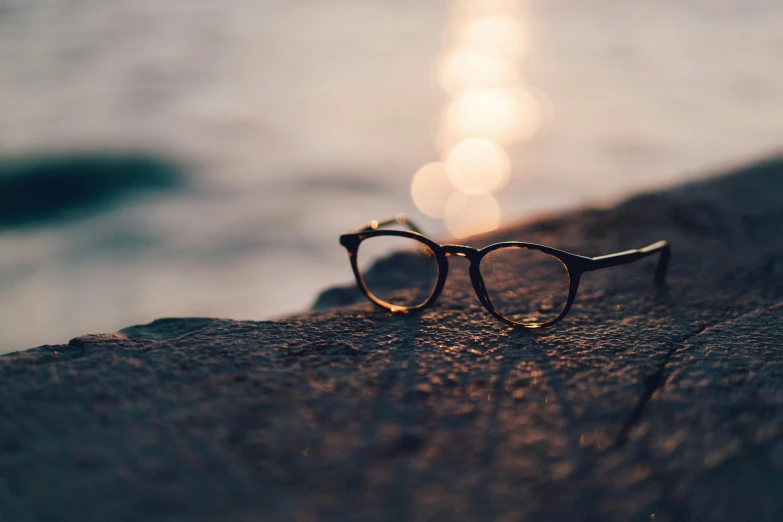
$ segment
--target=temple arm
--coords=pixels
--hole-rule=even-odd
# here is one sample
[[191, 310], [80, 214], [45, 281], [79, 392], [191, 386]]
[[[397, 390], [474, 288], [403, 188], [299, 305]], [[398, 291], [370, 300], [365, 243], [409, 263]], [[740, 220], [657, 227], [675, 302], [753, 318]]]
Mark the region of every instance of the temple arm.
[[660, 252], [660, 256], [655, 271], [655, 283], [662, 286], [664, 283], [670, 257], [670, 244], [666, 241], [660, 241], [637, 250], [630, 250], [623, 252], [602, 256], [592, 258], [592, 262], [587, 270], [594, 270], [606, 268], [630, 263], [655, 254]]
[[394, 218], [381, 221], [374, 220], [366, 226], [355, 230], [355, 232], [364, 232], [390, 226], [395, 225], [401, 225], [406, 227], [411, 231], [421, 234], [421, 230], [404, 214], [400, 213]]

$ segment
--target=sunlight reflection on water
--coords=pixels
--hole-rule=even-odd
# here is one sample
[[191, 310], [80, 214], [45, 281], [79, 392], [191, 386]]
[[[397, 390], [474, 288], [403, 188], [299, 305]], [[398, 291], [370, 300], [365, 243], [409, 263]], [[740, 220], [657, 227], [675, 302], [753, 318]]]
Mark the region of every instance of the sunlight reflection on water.
[[[415, 174], [411, 184], [411, 196], [418, 209], [426, 215], [435, 218], [441, 219], [446, 217], [446, 203], [454, 193], [454, 187], [451, 180], [453, 167], [449, 163], [443, 162], [431, 162], [420, 168]], [[451, 208], [456, 211], [462, 210]]]
[[483, 138], [471, 137], [458, 142], [450, 149], [446, 157], [446, 162], [451, 167], [449, 171], [449, 178], [457, 191], [471, 195], [490, 194], [499, 190], [507, 183], [510, 176], [510, 161], [504, 149], [497, 143], [489, 139]]
[[[512, 167], [505, 147], [531, 138], [540, 127], [541, 111], [533, 95], [521, 87], [520, 59], [524, 50], [524, 36], [517, 3], [473, 0], [458, 0], [452, 8], [452, 18], [445, 32], [448, 48], [435, 62], [439, 83], [450, 98], [434, 140], [437, 149], [441, 150], [446, 177], [433, 175], [431, 170], [421, 169], [415, 174], [411, 184], [411, 191], [416, 207], [427, 215], [443, 217], [450, 233], [457, 239], [492, 230], [500, 225], [500, 208], [493, 195], [508, 183]], [[429, 195], [425, 187], [431, 188]]]

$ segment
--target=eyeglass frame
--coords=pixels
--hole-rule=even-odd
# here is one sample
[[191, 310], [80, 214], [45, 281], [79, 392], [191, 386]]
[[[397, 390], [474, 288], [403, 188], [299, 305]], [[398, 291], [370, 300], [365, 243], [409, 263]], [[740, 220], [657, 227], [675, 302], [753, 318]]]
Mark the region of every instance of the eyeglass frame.
[[[662, 240], [645, 247], [596, 257], [581, 256], [548, 246], [527, 242], [509, 241], [492, 244], [480, 249], [460, 244], [440, 244], [425, 236], [415, 224], [403, 214], [394, 218], [382, 221], [373, 221], [368, 225], [340, 236], [340, 243], [347, 251], [357, 284], [362, 292], [370, 301], [384, 309], [396, 313], [416, 313], [434, 303], [442, 292], [448, 273], [448, 257], [454, 256], [467, 258], [470, 262], [469, 274], [477, 297], [487, 311], [501, 321], [512, 326], [528, 329], [537, 329], [551, 326], [560, 321], [570, 310], [575, 300], [581, 276], [586, 272], [628, 264], [649, 256], [661, 253], [655, 268], [655, 286], [664, 286], [672, 249], [668, 241]], [[520, 323], [503, 316], [493, 306], [480, 272], [480, 263], [486, 255], [496, 250], [508, 247], [515, 247], [538, 251], [556, 258], [564, 265], [569, 278], [569, 295], [565, 306], [558, 316], [549, 321], [541, 323]], [[429, 297], [423, 302], [414, 306], [397, 306], [379, 299], [368, 288], [361, 275], [357, 260], [358, 248], [363, 240], [380, 236], [404, 237], [421, 242], [433, 252], [438, 265], [438, 279]], [[409, 230], [379, 229], [392, 225], [406, 226]]]

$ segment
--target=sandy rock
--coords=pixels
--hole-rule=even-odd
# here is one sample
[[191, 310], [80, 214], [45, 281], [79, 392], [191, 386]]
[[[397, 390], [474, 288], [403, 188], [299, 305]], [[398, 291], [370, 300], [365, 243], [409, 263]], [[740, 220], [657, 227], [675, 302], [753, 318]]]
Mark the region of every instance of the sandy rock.
[[325, 292], [316, 305], [349, 304], [280, 321], [246, 322], [212, 319], [164, 319], [117, 334], [79, 337], [66, 345], [41, 347], [0, 357], [0, 520], [380, 520], [783, 520], [783, 165], [776, 159], [724, 177], [635, 198], [611, 210], [590, 210], [509, 228], [471, 242], [476, 246], [509, 239], [543, 243], [586, 255], [602, 255], [668, 239], [673, 249], [667, 287], [653, 287], [653, 260], [586, 274], [570, 316], [555, 327], [537, 332], [517, 331], [491, 318], [477, 301], [467, 275], [467, 262], [454, 260], [444, 292], [436, 305], [416, 316], [391, 315], [363, 301], [351, 286]]

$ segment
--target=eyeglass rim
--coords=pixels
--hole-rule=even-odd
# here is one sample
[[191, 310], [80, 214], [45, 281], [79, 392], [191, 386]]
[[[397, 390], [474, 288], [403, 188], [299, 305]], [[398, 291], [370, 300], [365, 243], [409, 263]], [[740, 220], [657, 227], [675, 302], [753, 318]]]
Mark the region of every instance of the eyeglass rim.
[[[445, 283], [445, 276], [440, 276], [443, 272], [443, 264], [439, 254], [433, 246], [438, 246], [436, 244], [421, 234], [417, 235], [421, 237], [410, 238], [419, 242], [428, 248], [433, 254], [437, 267], [437, 271], [436, 282], [429, 295], [424, 301], [414, 306], [397, 305], [387, 302], [374, 294], [365, 281], [361, 270], [358, 266], [358, 249], [363, 240], [368, 239], [373, 236], [398, 236], [398, 234], [372, 234], [372, 236], [363, 237], [357, 242], [354, 250], [349, 250], [349, 254], [353, 271], [358, 284], [363, 293], [369, 300], [387, 310], [397, 313], [410, 313], [419, 311], [433, 303], [440, 293]], [[380, 231], [383, 232], [398, 232], [393, 230], [391, 231]], [[446, 261], [446, 271], [448, 264]]]
[[[448, 273], [448, 257], [453, 255], [466, 258], [471, 262], [469, 271], [474, 290], [478, 298], [487, 311], [506, 324], [527, 329], [538, 329], [550, 326], [561, 320], [571, 309], [576, 296], [581, 275], [587, 268], [592, 259], [541, 244], [515, 241], [507, 241], [492, 244], [480, 249], [458, 244], [440, 244], [418, 232], [401, 230], [368, 230], [340, 235], [340, 242], [348, 252], [352, 268], [358, 285], [363, 294], [372, 302], [386, 310], [402, 313], [414, 313], [422, 310], [436, 301], [443, 289]], [[514, 321], [499, 313], [492, 303], [480, 272], [480, 263], [486, 255], [499, 249], [508, 247], [523, 248], [542, 252], [558, 259], [565, 266], [569, 279], [569, 294], [565, 306], [557, 317], [542, 323], [525, 323]], [[357, 261], [358, 248], [362, 241], [377, 236], [394, 236], [408, 238], [421, 242], [431, 249], [435, 256], [438, 267], [438, 278], [432, 293], [424, 302], [412, 307], [403, 307], [392, 305], [381, 300], [372, 294], [361, 276]]]

